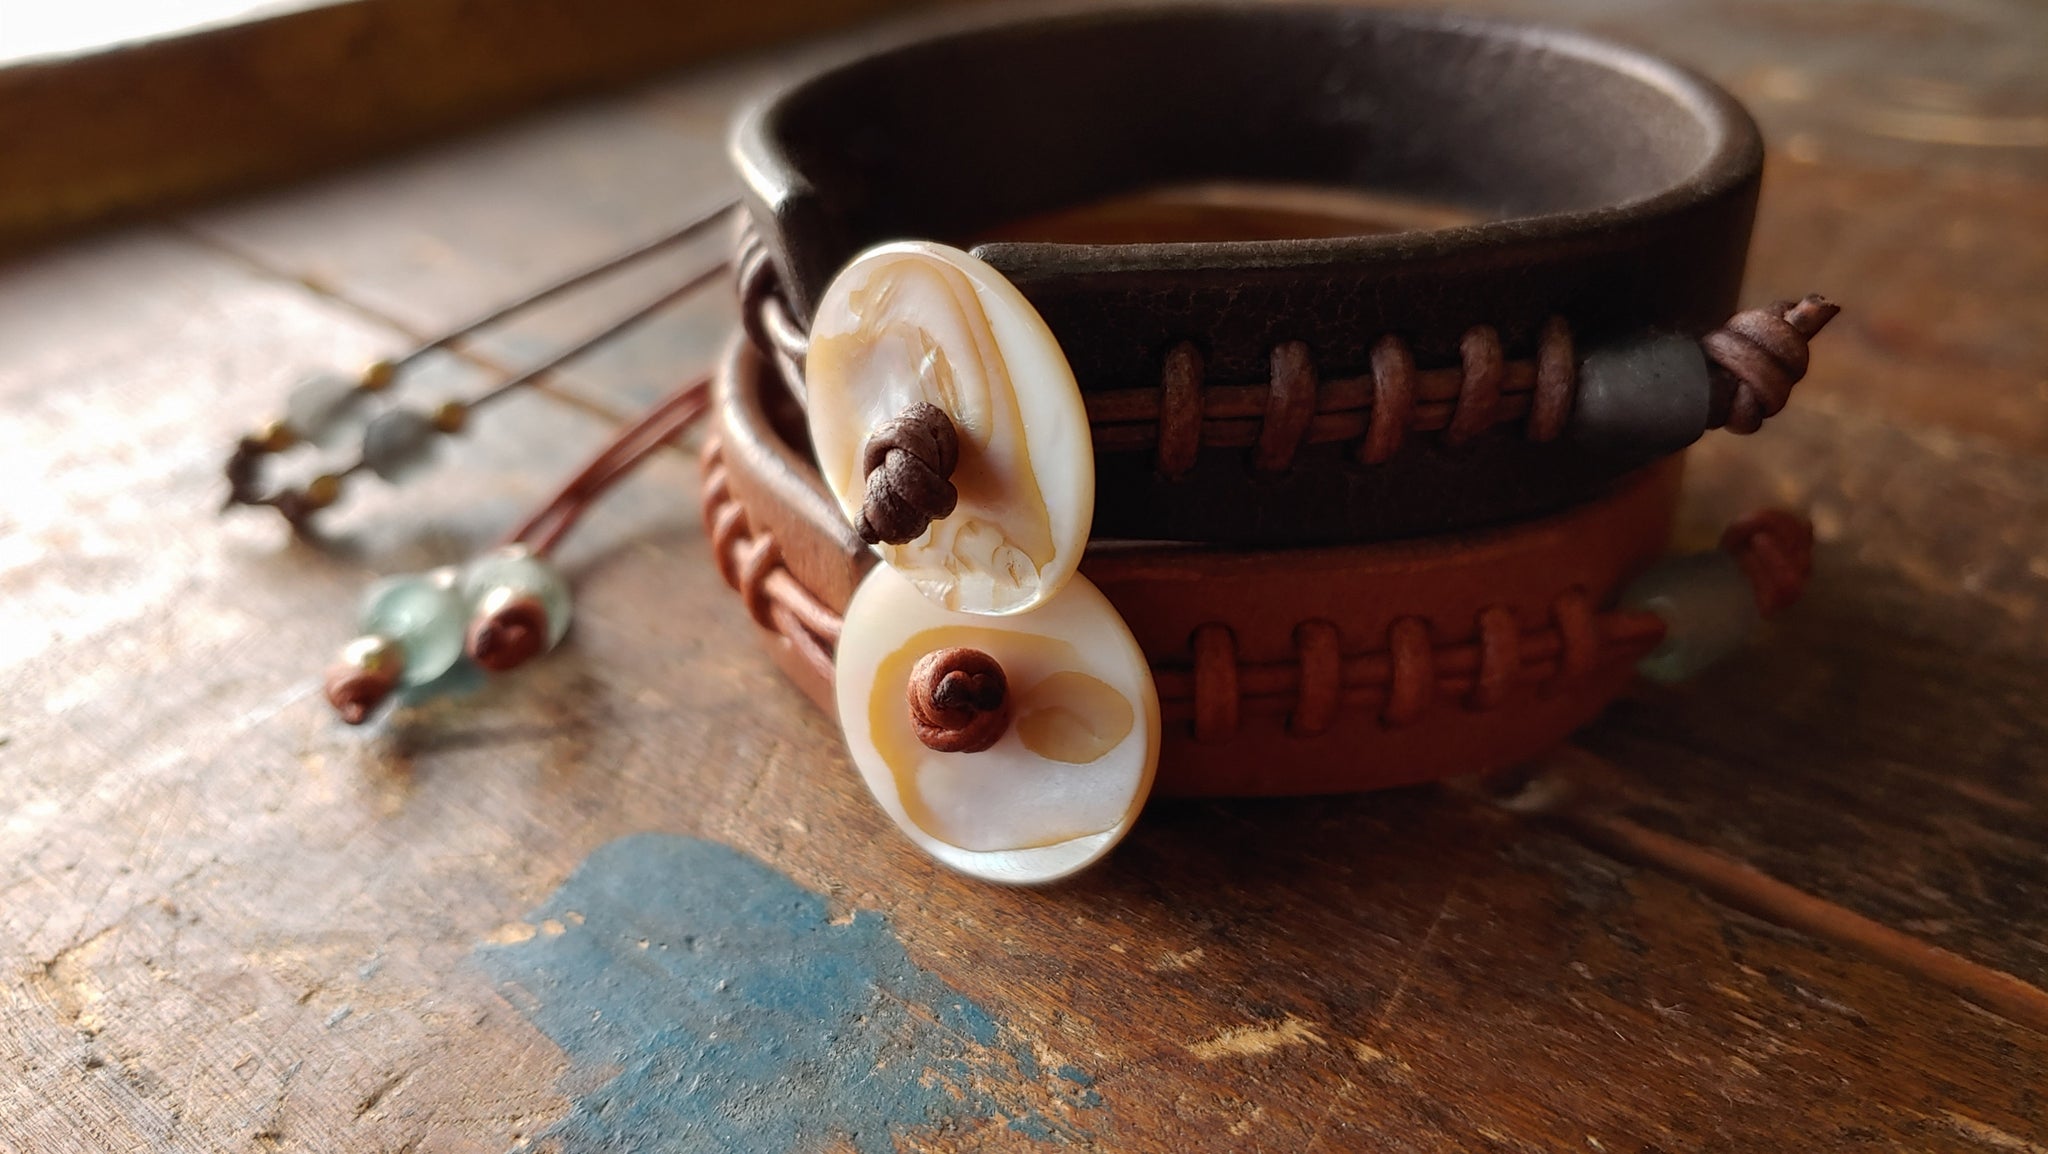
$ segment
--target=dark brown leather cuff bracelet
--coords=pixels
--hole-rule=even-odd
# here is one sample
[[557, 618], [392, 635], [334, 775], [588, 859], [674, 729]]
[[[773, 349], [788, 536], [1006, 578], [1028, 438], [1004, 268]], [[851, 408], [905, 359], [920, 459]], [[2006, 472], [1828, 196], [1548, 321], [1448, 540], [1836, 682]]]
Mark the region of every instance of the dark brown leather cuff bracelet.
[[[740, 265], [748, 331], [799, 381], [807, 325], [829, 279], [863, 248], [907, 236], [968, 245], [1021, 291], [1053, 330], [1083, 392], [1097, 452], [1095, 536], [1288, 544], [1349, 541], [1452, 530], [1553, 510], [1602, 494], [1616, 477], [1721, 425], [1748, 432], [1780, 407], [1806, 365], [1806, 341], [1834, 311], [1816, 298], [1731, 316], [1741, 275], [1763, 159], [1755, 124], [1723, 90], [1669, 63], [1570, 33], [1443, 15], [1262, 3], [1090, 10], [1003, 21], [954, 20], [794, 82], [746, 115], [734, 139], [754, 230]], [[1258, 185], [1356, 189], [1449, 206], [1472, 223], [1378, 235], [1097, 244], [1007, 239], [1061, 231], [1046, 215], [1125, 194], [1212, 180]]]

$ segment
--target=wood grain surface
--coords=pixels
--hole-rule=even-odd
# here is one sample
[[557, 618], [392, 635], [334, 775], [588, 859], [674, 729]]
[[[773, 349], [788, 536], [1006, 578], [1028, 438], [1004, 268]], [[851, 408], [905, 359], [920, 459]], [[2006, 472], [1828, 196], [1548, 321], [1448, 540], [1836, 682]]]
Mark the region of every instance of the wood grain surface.
[[[0, 1152], [673, 1150], [1679, 1151], [2048, 1150], [2048, 1032], [1835, 935], [1789, 928], [1722, 904], [1671, 863], [1597, 849], [1570, 808], [1521, 813], [1467, 787], [1300, 801], [1156, 805], [1104, 867], [1048, 890], [998, 890], [947, 874], [910, 851], [865, 796], [830, 723], [781, 680], [708, 561], [684, 453], [636, 475], [568, 547], [579, 618], [563, 650], [474, 697], [409, 709], [364, 732], [333, 722], [314, 685], [367, 577], [458, 559], [496, 535], [626, 414], [708, 361], [731, 305], [698, 302], [479, 420], [432, 475], [403, 489], [358, 485], [322, 540], [297, 543], [263, 516], [216, 517], [221, 452], [308, 367], [354, 364], [673, 223], [730, 192], [718, 147], [728, 109], [776, 60], [688, 75], [312, 185], [96, 236], [0, 269], [0, 1043]], [[1756, 647], [1690, 686], [1636, 693], [1585, 734], [1587, 809], [1768, 876], [2036, 989], [2048, 985], [2048, 293], [2045, 16], [2030, 2], [1554, 0], [1492, 7], [1577, 22], [1672, 52], [1726, 81], [1758, 112], [1773, 146], [1748, 296], [1823, 290], [1846, 303], [1793, 407], [1755, 439], [1713, 438], [1692, 454], [1684, 537], [1765, 501], [1811, 507], [1821, 538], [1814, 591]], [[546, 313], [426, 367], [416, 388], [435, 399], [537, 355], [661, 280], [658, 275]]]

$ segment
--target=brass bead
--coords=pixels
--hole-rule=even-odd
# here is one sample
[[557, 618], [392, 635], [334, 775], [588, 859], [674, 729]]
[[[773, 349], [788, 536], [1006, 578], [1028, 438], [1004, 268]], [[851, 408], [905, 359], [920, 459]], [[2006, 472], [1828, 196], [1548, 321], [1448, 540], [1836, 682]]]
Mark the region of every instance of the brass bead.
[[468, 405], [459, 401], [447, 401], [436, 406], [431, 415], [431, 421], [435, 428], [446, 434], [454, 434], [460, 431], [465, 425], [469, 409]]
[[373, 633], [352, 640], [342, 651], [341, 662], [353, 669], [375, 674], [389, 673], [394, 675], [403, 669], [405, 655], [402, 644], [391, 638]]
[[284, 420], [271, 420], [262, 425], [252, 439], [264, 452], [273, 453], [283, 452], [298, 443], [299, 437]]
[[321, 474], [308, 483], [304, 491], [305, 504], [310, 509], [321, 509], [331, 506], [340, 496], [342, 485], [341, 477], [333, 474]]
[[365, 392], [379, 392], [388, 387], [396, 377], [396, 366], [388, 360], [379, 359], [371, 362], [362, 370], [357, 386]]

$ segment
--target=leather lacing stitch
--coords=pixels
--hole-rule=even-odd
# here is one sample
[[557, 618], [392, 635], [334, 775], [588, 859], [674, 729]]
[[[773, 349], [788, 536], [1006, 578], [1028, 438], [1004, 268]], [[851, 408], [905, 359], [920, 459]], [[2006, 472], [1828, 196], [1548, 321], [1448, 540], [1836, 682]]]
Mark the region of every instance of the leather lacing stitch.
[[[1153, 451], [1156, 469], [1171, 479], [1192, 470], [1201, 448], [1251, 448], [1256, 470], [1284, 472], [1304, 445], [1355, 441], [1352, 458], [1365, 466], [1388, 461], [1413, 433], [1440, 432], [1445, 445], [1461, 445], [1497, 425], [1522, 422], [1524, 438], [1540, 444], [1560, 437], [1570, 417], [1578, 386], [1578, 356], [1573, 332], [1564, 317], [1552, 316], [1542, 326], [1530, 357], [1510, 360], [1496, 328], [1476, 324], [1461, 335], [1457, 366], [1419, 368], [1411, 345], [1397, 334], [1382, 335], [1370, 351], [1367, 373], [1322, 381], [1307, 344], [1285, 341], [1271, 349], [1267, 382], [1247, 385], [1208, 384], [1201, 347], [1186, 340], [1166, 351], [1158, 387], [1086, 392], [1084, 399], [1097, 451]], [[1716, 404], [1708, 425], [1747, 435], [1783, 408], [1808, 366], [1808, 342], [1839, 310], [1816, 295], [1740, 312], [1700, 341], [1724, 404]], [[745, 329], [801, 397], [807, 338], [781, 294], [772, 261], [756, 230], [742, 226], [735, 265]]]
[[1478, 712], [1500, 707], [1517, 690], [1532, 688], [1543, 694], [1615, 665], [1632, 665], [1662, 642], [1666, 625], [1654, 612], [1625, 610], [1596, 611], [1584, 590], [1573, 588], [1555, 598], [1542, 625], [1526, 630], [1510, 607], [1497, 604], [1479, 612], [1471, 639], [1437, 643], [1424, 619], [1404, 616], [1391, 623], [1383, 649], [1343, 655], [1336, 624], [1320, 619], [1303, 622], [1294, 632], [1294, 661], [1240, 662], [1234, 632], [1223, 622], [1200, 625], [1190, 637], [1191, 659], [1169, 666], [1155, 665], [1155, 680], [1162, 701], [1193, 701], [1193, 729], [1198, 742], [1220, 742], [1233, 738], [1244, 714], [1286, 714], [1292, 734], [1308, 738], [1324, 732], [1342, 711], [1372, 710], [1388, 728], [1412, 724], [1438, 705], [1455, 702]]
[[1203, 354], [1194, 342], [1181, 342], [1164, 357], [1159, 388], [1093, 392], [1085, 397], [1097, 449], [1120, 451], [1154, 450], [1156, 469], [1169, 479], [1188, 472], [1201, 448], [1252, 447], [1254, 468], [1267, 473], [1287, 470], [1301, 446], [1355, 440], [1353, 459], [1364, 465], [1380, 464], [1396, 454], [1412, 432], [1440, 431], [1447, 445], [1462, 445], [1497, 424], [1524, 422], [1524, 436], [1537, 443], [1553, 440], [1563, 432], [1576, 389], [1576, 354], [1570, 327], [1556, 316], [1544, 324], [1533, 359], [1508, 361], [1496, 329], [1483, 324], [1469, 329], [1460, 340], [1460, 365], [1451, 368], [1419, 369], [1411, 347], [1398, 336], [1383, 336], [1371, 350], [1369, 373], [1321, 382], [1306, 343], [1287, 341], [1272, 349], [1269, 381], [1261, 385], [1208, 385]]
[[[1269, 381], [1261, 385], [1206, 385], [1203, 354], [1194, 342], [1182, 342], [1165, 354], [1159, 388], [1091, 392], [1085, 398], [1097, 450], [1154, 450], [1156, 470], [1170, 479], [1190, 471], [1201, 448], [1253, 447], [1256, 470], [1284, 472], [1302, 445], [1356, 441], [1352, 456], [1359, 464], [1376, 465], [1394, 456], [1412, 433], [1440, 431], [1445, 445], [1459, 446], [1495, 425], [1522, 422], [1525, 439], [1542, 444], [1563, 434], [1579, 387], [1575, 339], [1566, 319], [1552, 315], [1542, 327], [1530, 358], [1509, 360], [1496, 328], [1478, 324], [1462, 334], [1457, 366], [1419, 369], [1411, 346], [1397, 335], [1382, 336], [1371, 349], [1367, 374], [1319, 382], [1308, 348], [1300, 341], [1282, 343], [1271, 352]], [[1714, 407], [1708, 426], [1748, 435], [1783, 408], [1808, 366], [1810, 340], [1839, 310], [1816, 295], [1741, 312], [1699, 340], [1718, 391], [1727, 401]]]
[[830, 682], [834, 671], [833, 655], [841, 633], [842, 619], [790, 573], [772, 536], [751, 526], [744, 508], [731, 494], [719, 439], [713, 435], [704, 442], [701, 461], [701, 510], [716, 564], [728, 585], [739, 592], [751, 618], [763, 629], [779, 634], [819, 676]]
[[[1373, 710], [1386, 727], [1406, 727], [1446, 703], [1481, 712], [1502, 706], [1519, 690], [1532, 689], [1541, 696], [1620, 665], [1632, 666], [1664, 640], [1666, 625], [1655, 613], [1638, 610], [1597, 610], [1587, 591], [1574, 587], [1552, 599], [1543, 622], [1529, 629], [1509, 605], [1495, 604], [1478, 612], [1470, 639], [1438, 643], [1427, 620], [1410, 615], [1389, 625], [1384, 648], [1345, 655], [1337, 625], [1321, 618], [1304, 621], [1293, 631], [1294, 661], [1240, 662], [1235, 635], [1226, 622], [1202, 624], [1190, 636], [1191, 657], [1151, 663], [1162, 705], [1190, 705], [1195, 736], [1202, 742], [1229, 741], [1245, 716], [1285, 714], [1292, 735], [1311, 738], [1326, 731], [1344, 711]], [[719, 571], [759, 626], [784, 638], [821, 679], [830, 682], [843, 620], [789, 572], [771, 535], [753, 525], [730, 490], [720, 441], [713, 435], [703, 446], [701, 510]], [[1731, 524], [1720, 542], [1747, 574], [1759, 608], [1767, 616], [1799, 599], [1812, 570], [1812, 527], [1792, 514], [1767, 509]]]

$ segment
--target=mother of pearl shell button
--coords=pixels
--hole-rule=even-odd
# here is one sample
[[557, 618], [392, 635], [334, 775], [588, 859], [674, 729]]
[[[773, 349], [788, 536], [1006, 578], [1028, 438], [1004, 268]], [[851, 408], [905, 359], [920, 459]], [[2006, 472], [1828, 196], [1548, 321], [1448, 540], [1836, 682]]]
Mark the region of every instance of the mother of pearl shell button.
[[1095, 474], [1089, 424], [1075, 379], [1054, 336], [1024, 296], [992, 267], [965, 252], [930, 242], [901, 242], [870, 249], [847, 266], [824, 292], [812, 322], [806, 364], [810, 434], [823, 476], [850, 520], [859, 516], [867, 489], [863, 447], [877, 428], [920, 400], [936, 406], [952, 420], [960, 448], [951, 480], [959, 496], [954, 510], [907, 544], [878, 546], [885, 561], [941, 606], [961, 612], [998, 615], [1024, 612], [1054, 596], [1074, 573], [1091, 530]]
[[[932, 602], [898, 572], [878, 565], [859, 587], [847, 608], [836, 660], [835, 700], [851, 756], [878, 803], [918, 846], [949, 867], [987, 880], [1011, 883], [1047, 882], [1079, 870], [1105, 855], [1129, 830], [1152, 787], [1162, 732], [1156, 692], [1146, 658], [1118, 613], [1091, 582], [1078, 574], [1032, 614], [1003, 618], [956, 613]], [[999, 662], [1007, 685], [1009, 722], [995, 742], [976, 752], [939, 752], [919, 740], [905, 688], [923, 657], [957, 647], [975, 649]]]

